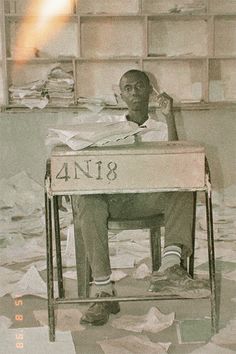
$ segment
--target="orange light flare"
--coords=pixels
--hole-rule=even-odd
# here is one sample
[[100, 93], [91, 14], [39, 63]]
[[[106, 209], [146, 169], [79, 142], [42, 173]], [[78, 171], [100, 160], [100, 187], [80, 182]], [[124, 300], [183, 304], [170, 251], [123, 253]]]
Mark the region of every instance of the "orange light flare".
[[[26, 12], [26, 14], [18, 31], [15, 47], [13, 51], [13, 59], [17, 61], [18, 60], [17, 66], [27, 63], [31, 59], [40, 56], [40, 50], [42, 50], [45, 44], [49, 42], [54, 36], [56, 36], [69, 19], [69, 17], [72, 13], [72, 0], [33, 0], [31, 5]], [[62, 17], [58, 18], [61, 14]], [[61, 44], [65, 46], [65, 43]]]

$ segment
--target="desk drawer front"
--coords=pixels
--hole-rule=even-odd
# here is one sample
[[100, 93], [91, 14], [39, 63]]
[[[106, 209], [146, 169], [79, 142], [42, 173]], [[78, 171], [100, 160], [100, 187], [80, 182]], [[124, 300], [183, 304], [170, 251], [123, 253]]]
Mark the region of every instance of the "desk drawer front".
[[89, 191], [107, 191], [117, 189], [117, 193], [120, 190], [132, 190], [137, 191], [141, 189], [170, 188], [200, 188], [204, 187], [204, 161], [205, 157], [204, 153], [190, 153], [186, 154], [170, 154], [150, 155], [146, 154], [134, 155], [113, 155], [95, 156], [52, 156], [51, 163], [52, 192]]

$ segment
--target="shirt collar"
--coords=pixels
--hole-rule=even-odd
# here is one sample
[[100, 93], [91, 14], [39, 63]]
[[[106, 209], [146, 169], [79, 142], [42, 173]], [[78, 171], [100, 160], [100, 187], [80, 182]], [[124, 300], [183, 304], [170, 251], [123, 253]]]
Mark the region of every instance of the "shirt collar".
[[[148, 113], [148, 118], [143, 124], [138, 127], [143, 128], [147, 128], [148, 126], [151, 122], [151, 118], [149, 114]], [[124, 120], [127, 121], [127, 114], [124, 114]]]

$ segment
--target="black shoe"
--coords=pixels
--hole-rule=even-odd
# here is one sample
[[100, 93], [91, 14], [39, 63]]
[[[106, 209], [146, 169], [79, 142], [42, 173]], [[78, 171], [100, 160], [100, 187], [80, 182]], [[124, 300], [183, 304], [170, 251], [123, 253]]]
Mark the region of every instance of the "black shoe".
[[[110, 302], [100, 302], [92, 304], [83, 316], [81, 317], [80, 322], [82, 324], [88, 324], [96, 326], [103, 325], [108, 322], [109, 316], [111, 314], [116, 314], [120, 311], [120, 307], [118, 302], [117, 301], [114, 301]], [[110, 297], [115, 296], [115, 295], [114, 291], [112, 295], [105, 292], [100, 292], [102, 293], [96, 294], [96, 297]]]
[[168, 268], [163, 272], [157, 272], [153, 274], [150, 284], [149, 291], [154, 292], [166, 292], [172, 294], [188, 297], [205, 297], [210, 295], [209, 286], [209, 281], [205, 279], [192, 279], [185, 269], [179, 265], [175, 265], [169, 268]]

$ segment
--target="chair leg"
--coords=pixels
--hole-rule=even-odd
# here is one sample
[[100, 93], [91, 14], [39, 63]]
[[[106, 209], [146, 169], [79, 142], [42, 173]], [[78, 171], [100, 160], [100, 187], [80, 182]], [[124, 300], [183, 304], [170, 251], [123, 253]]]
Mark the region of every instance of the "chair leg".
[[152, 271], [156, 271], [160, 268], [161, 262], [161, 232], [160, 227], [156, 227], [158, 228], [151, 228], [150, 231], [150, 241], [151, 249], [152, 267]]
[[205, 191], [206, 206], [206, 210], [207, 230], [208, 248], [209, 268], [210, 283], [211, 291], [211, 314], [212, 332], [213, 334], [217, 333], [218, 329], [217, 309], [216, 298], [216, 289], [215, 268], [215, 264], [214, 243], [213, 224], [213, 220], [212, 203], [211, 194], [210, 190]]
[[45, 191], [45, 213], [46, 235], [46, 239], [47, 261], [47, 281], [48, 303], [48, 311], [49, 333], [49, 337], [50, 341], [54, 342], [55, 340], [55, 322], [54, 299], [54, 295], [53, 272], [53, 255], [52, 232], [52, 218], [51, 201], [48, 197], [47, 193]]
[[78, 218], [76, 216], [76, 208], [73, 207], [73, 199], [72, 201], [72, 205], [74, 224], [75, 246], [76, 259], [77, 279], [78, 293], [78, 297], [83, 298], [89, 297], [89, 284], [91, 277], [91, 271], [89, 263], [86, 254], [83, 239], [79, 222]]
[[64, 293], [63, 278], [62, 267], [61, 248], [60, 229], [59, 217], [58, 202], [58, 197], [54, 195], [53, 200], [54, 222], [55, 234], [56, 256], [57, 267], [58, 283], [58, 288], [59, 298], [64, 298], [65, 294]]

